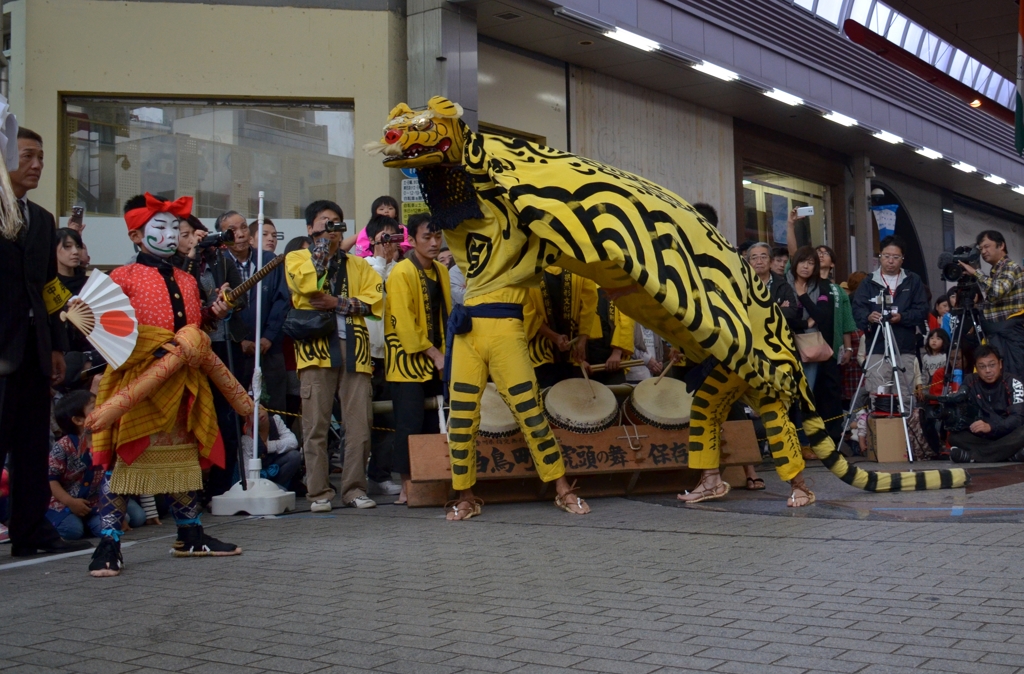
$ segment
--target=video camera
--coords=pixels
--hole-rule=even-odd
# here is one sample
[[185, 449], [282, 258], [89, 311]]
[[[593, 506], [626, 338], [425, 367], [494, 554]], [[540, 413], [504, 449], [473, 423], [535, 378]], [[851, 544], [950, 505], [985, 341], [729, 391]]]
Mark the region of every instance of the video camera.
[[976, 268], [980, 265], [980, 249], [976, 246], [960, 246], [955, 249], [953, 253], [944, 252], [939, 256], [938, 265], [942, 273], [942, 278], [949, 282], [959, 282], [963, 276], [965, 271], [960, 264], [962, 262]]
[[926, 416], [929, 420], [941, 422], [944, 430], [948, 432], [958, 432], [968, 430], [971, 424], [981, 418], [980, 411], [977, 405], [967, 390], [962, 389], [956, 392], [946, 395], [926, 395], [924, 399], [933, 404], [924, 406]]
[[393, 234], [385, 232], [381, 236], [378, 242], [382, 244], [397, 243], [402, 243], [405, 239], [404, 234], [399, 233]]
[[347, 232], [347, 224], [343, 221], [338, 222], [334, 222], [328, 221], [325, 225], [325, 232], [339, 232], [343, 233]]
[[196, 248], [203, 249], [222, 246], [220, 245], [235, 243], [233, 230], [226, 230], [212, 235], [207, 236], [201, 239], [196, 245]]

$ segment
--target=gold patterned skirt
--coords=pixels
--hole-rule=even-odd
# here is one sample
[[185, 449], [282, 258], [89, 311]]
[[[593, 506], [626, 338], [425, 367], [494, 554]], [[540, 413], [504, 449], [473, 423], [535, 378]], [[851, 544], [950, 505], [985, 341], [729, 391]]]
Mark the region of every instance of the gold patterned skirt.
[[127, 495], [158, 494], [170, 494], [201, 490], [203, 486], [198, 447], [194, 434], [187, 429], [187, 405], [182, 404], [171, 430], [150, 434], [150, 445], [129, 465], [118, 456], [112, 472], [110, 486], [112, 493]]

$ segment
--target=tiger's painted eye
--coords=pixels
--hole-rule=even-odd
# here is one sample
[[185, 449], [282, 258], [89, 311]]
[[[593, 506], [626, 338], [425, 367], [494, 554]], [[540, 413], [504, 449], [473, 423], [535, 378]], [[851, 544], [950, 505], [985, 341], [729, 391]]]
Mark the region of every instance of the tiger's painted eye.
[[429, 130], [433, 128], [434, 124], [432, 120], [428, 119], [422, 119], [413, 124], [413, 128], [418, 131], [424, 132]]

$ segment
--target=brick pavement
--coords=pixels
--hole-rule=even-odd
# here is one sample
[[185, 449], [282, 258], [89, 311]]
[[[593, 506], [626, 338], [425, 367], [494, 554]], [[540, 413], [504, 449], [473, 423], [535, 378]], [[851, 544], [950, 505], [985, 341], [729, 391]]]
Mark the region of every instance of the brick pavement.
[[[371, 511], [337, 510], [325, 516], [302, 513], [272, 520], [207, 517], [214, 535], [245, 547], [241, 558], [173, 560], [168, 554], [174, 527], [147, 527], [126, 537], [126, 573], [119, 579], [95, 580], [86, 576], [87, 557], [64, 558], [14, 569], [0, 547], [0, 670], [7, 672], [124, 672], [169, 671], [194, 673], [319, 672], [446, 673], [465, 672], [615, 672], [648, 674], [698, 671], [796, 674], [800, 672], [1024, 672], [1024, 534], [1018, 521], [987, 522], [933, 512], [929, 521], [899, 521], [871, 516], [824, 519], [785, 510], [785, 486], [767, 474], [771, 498], [739, 492], [728, 503], [700, 509], [679, 508], [668, 498], [594, 500], [594, 514], [576, 519], [546, 503], [488, 506], [481, 518], [461, 524], [445, 522], [440, 511], [383, 506]], [[1024, 485], [965, 495], [963, 491], [897, 497], [856, 493], [818, 468], [810, 471], [821, 495], [837, 501], [821, 506], [861, 513], [898, 503], [934, 508], [1021, 503]]]

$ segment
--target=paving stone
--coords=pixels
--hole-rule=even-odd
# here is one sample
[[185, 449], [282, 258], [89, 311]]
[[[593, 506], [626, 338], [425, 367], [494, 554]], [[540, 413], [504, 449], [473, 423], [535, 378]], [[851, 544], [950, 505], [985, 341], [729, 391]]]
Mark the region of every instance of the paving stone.
[[[342, 511], [324, 519], [301, 514], [270, 520], [211, 518], [211, 526], [246, 548], [245, 556], [186, 565], [167, 555], [167, 544], [148, 526], [131, 534], [137, 544], [125, 549], [129, 569], [113, 583], [95, 584], [81, 573], [81, 559], [47, 560], [30, 567], [0, 570], [0, 670], [11, 671], [129, 672], [379, 674], [625, 672], [668, 674], [703, 671], [767, 674], [925, 672], [1024, 673], [1024, 565], [1019, 564], [1024, 538], [1018, 522], [834, 520], [780, 511], [773, 515], [728, 510], [747, 495], [739, 492], [707, 509], [674, 507], [674, 498], [593, 499], [594, 515], [572, 519], [543, 503], [492, 506], [468, 527], [451, 527], [424, 510], [380, 508], [368, 514]], [[1024, 500], [1024, 485], [976, 493], [868, 494], [852, 490], [812, 465], [820, 500], [845, 499], [863, 512], [884, 503], [1014, 503]], [[109, 603], [115, 587], [119, 612], [82, 619], [63, 608]], [[785, 495], [785, 486], [768, 472], [769, 489]]]
[[586, 659], [579, 656], [569, 655], [562, 653], [555, 653], [542, 651], [526, 650], [518, 650], [506, 656], [508, 660], [533, 664], [549, 666], [566, 667], [571, 667]]
[[579, 663], [576, 667], [577, 669], [590, 670], [615, 674], [649, 674], [660, 668], [658, 665], [653, 665], [636, 662], [625, 662], [617, 660], [609, 660], [597, 658], [589, 658]]

